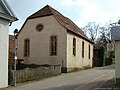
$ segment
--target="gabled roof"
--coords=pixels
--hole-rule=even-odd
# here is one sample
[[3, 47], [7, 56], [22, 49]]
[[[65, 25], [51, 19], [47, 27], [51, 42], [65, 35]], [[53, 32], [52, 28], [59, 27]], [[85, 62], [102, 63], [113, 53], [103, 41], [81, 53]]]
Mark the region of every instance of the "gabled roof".
[[66, 28], [68, 32], [73, 33], [88, 41], [92, 43], [94, 43], [89, 39], [88, 38], [80, 28], [68, 18], [64, 16], [60, 13], [48, 5], [47, 5], [40, 10], [28, 17], [27, 20], [30, 19], [38, 18], [41, 17], [53, 15], [58, 22], [65, 28]]
[[0, 17], [9, 21], [10, 22], [12, 22], [18, 20], [12, 10], [8, 4], [6, 0], [0, 0], [0, 6], [1, 4], [0, 8], [1, 7], [0, 13]]

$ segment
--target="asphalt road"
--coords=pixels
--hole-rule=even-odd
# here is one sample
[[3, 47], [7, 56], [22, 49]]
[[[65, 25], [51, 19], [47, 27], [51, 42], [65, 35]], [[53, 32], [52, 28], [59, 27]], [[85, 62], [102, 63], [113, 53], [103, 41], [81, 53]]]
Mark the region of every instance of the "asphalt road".
[[15, 87], [9, 87], [1, 90], [94, 90], [101, 87], [105, 82], [111, 79], [115, 76], [115, 69], [114, 71], [115, 66], [114, 65], [110, 65], [110, 66], [103, 67], [99, 67], [86, 70], [72, 73], [64, 74], [57, 76], [45, 79], [38, 81], [29, 82], [29, 83], [20, 84]]

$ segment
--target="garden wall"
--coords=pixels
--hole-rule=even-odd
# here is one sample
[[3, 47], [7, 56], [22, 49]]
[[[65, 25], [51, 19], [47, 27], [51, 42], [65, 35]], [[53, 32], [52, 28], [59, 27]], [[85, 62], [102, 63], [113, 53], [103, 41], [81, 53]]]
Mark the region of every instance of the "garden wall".
[[[21, 70], [17, 70], [16, 73], [16, 81], [17, 83], [22, 82], [34, 80], [40, 79], [53, 76], [58, 75], [61, 73], [61, 69], [60, 65], [51, 65], [46, 67], [42, 66], [35, 68], [26, 68]], [[13, 73], [13, 69], [12, 72], [10, 73]]]

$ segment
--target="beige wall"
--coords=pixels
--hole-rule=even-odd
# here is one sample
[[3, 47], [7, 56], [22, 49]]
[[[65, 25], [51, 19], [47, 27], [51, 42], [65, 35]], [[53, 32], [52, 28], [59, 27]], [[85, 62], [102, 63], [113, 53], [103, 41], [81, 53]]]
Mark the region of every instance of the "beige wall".
[[[64, 64], [61, 65], [66, 65], [66, 61], [65, 63], [66, 57], [66, 44], [67, 36], [66, 32], [67, 33], [65, 29], [59, 24], [53, 16], [47, 16], [45, 17], [37, 18], [28, 20], [24, 27], [23, 26], [23, 30], [19, 33], [18, 38], [18, 58], [24, 58], [23, 52], [24, 48], [24, 40], [26, 39], [30, 39], [30, 57], [26, 58], [24, 59], [26, 59], [24, 63], [28, 63], [32, 64], [30, 63], [39, 64], [61, 64], [62, 62], [62, 60], [64, 60]], [[58, 52], [57, 56], [50, 56], [50, 39], [51, 35], [56, 35], [58, 40]], [[41, 23], [44, 25], [44, 29], [40, 32], [37, 32], [35, 28], [37, 24], [38, 24]]]
[[1, 19], [0, 20], [0, 88], [7, 87], [8, 85], [8, 41], [9, 43], [8, 38], [9, 26], [9, 22], [5, 20]]
[[120, 39], [119, 41], [115, 41], [115, 77], [118, 81], [116, 82], [120, 83]]
[[[89, 66], [91, 67], [92, 65], [93, 49], [93, 45], [79, 37], [69, 33], [67, 35], [67, 67], [70, 68], [81, 68]], [[73, 55], [73, 38], [76, 38], [76, 56]], [[82, 41], [84, 41], [84, 59], [82, 56]], [[88, 53], [89, 49], [89, 44], [90, 46], [90, 51], [91, 49], [90, 58], [90, 60], [88, 55], [90, 54], [88, 54], [89, 52]]]
[[[82, 68], [88, 66], [92, 66], [93, 49], [93, 45], [90, 44], [91, 50], [91, 57], [92, 58], [88, 59], [88, 53], [89, 43], [86, 41], [77, 36], [74, 35], [67, 32], [66, 29], [61, 26], [56, 20], [53, 16], [48, 16], [44, 17], [33, 19], [28, 20], [27, 22], [23, 28], [23, 30], [19, 33], [18, 38], [18, 58], [25, 58], [25, 62], [23, 63], [27, 63], [32, 64], [32, 63], [37, 64], [61, 64], [61, 66], [65, 68], [65, 67], [72, 68]], [[58, 52], [57, 56], [50, 56], [50, 36], [52, 35], [56, 35], [58, 39]], [[23, 54], [24, 50], [24, 40], [26, 39], [30, 39], [30, 57], [26, 58]], [[76, 56], [73, 56], [72, 51], [73, 40], [74, 36], [76, 39], [77, 47], [76, 50]], [[38, 24], [41, 23], [44, 25], [44, 29], [40, 32], [37, 32], [35, 28], [37, 24]], [[82, 58], [82, 41], [86, 42], [85, 43], [85, 56], [86, 57]]]

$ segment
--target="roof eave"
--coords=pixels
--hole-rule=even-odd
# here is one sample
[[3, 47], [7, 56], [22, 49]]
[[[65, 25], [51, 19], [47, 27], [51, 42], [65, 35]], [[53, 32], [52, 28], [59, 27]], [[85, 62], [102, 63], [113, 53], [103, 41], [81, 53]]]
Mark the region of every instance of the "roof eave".
[[6, 6], [3, 8], [5, 8], [10, 15], [10, 16], [15, 17], [16, 17], [16, 16], [10, 7], [6, 0], [1, 0], [3, 5]]
[[19, 20], [15, 17], [11, 16], [1, 13], [0, 12], [0, 17], [9, 21], [9, 22], [13, 22]]
[[84, 37], [74, 32], [72, 32], [72, 31], [67, 29], [67, 32], [70, 33], [71, 33], [87, 41], [91, 43], [92, 44], [94, 44], [94, 42], [93, 42], [87, 38]]

